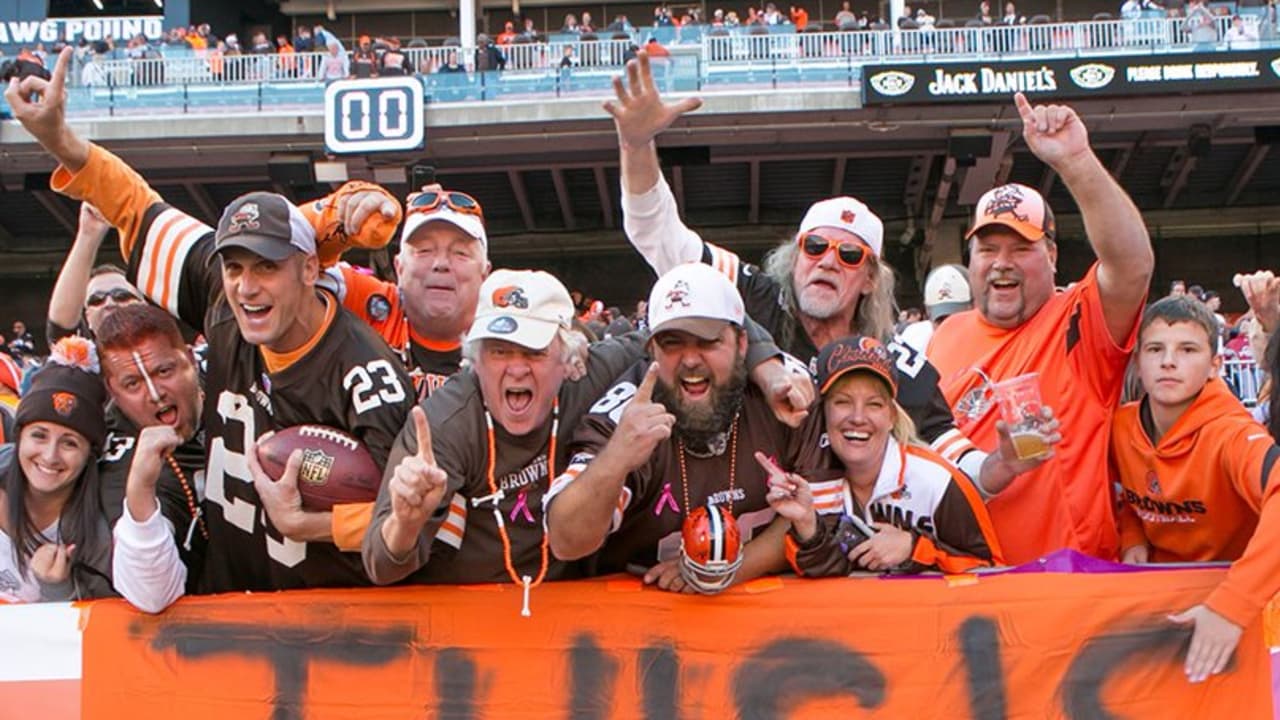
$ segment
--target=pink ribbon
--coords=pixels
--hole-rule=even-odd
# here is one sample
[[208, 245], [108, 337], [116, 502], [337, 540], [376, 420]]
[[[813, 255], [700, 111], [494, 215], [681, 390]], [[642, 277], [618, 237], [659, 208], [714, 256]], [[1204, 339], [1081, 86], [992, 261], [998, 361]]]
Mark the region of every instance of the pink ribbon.
[[527, 499], [527, 490], [522, 490], [518, 495], [516, 504], [511, 512], [509, 517], [512, 522], [515, 522], [517, 514], [522, 512], [527, 522], [534, 523], [534, 518], [528, 506]]
[[679, 513], [680, 509], [673, 495], [670, 483], [665, 483], [661, 497], [655, 506], [654, 512], [655, 516], [660, 516], [663, 510], [664, 506], [669, 505], [672, 511]]

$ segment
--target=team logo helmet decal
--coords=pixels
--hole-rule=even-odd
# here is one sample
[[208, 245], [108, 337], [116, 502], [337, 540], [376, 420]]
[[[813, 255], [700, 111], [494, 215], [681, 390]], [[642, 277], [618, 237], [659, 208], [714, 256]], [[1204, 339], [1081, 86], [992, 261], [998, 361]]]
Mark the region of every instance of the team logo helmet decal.
[[530, 306], [527, 297], [523, 289], [517, 286], [505, 286], [495, 290], [492, 295], [493, 306], [502, 308], [511, 307], [519, 309], [526, 309]]
[[1009, 184], [995, 189], [983, 210], [983, 214], [989, 217], [997, 218], [1007, 214], [1019, 222], [1029, 222], [1029, 217], [1017, 211], [1025, 199], [1021, 190], [1017, 185]]
[[680, 568], [683, 579], [699, 592], [706, 594], [719, 592], [730, 585], [743, 560], [743, 541], [740, 529], [730, 510], [723, 505], [709, 504], [694, 509], [686, 518], [682, 527]]
[[78, 401], [74, 394], [66, 392], [56, 392], [51, 395], [52, 405], [56, 413], [63, 417], [70, 417], [77, 407]]
[[690, 307], [689, 295], [691, 291], [687, 281], [681, 280], [676, 282], [666, 295], [664, 309], [670, 310], [677, 305], [684, 307]]
[[256, 230], [260, 229], [259, 217], [260, 217], [260, 212], [258, 204], [254, 202], [249, 202], [242, 205], [231, 217], [228, 224], [228, 232], [233, 233], [242, 232], [248, 230]]

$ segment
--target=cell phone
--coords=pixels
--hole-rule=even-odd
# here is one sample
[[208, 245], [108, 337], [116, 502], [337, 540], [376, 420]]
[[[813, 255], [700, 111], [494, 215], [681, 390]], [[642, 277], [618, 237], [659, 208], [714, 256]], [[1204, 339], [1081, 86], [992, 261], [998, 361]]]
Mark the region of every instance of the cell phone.
[[411, 187], [415, 192], [426, 186], [436, 182], [436, 170], [433, 165], [418, 163], [411, 166]]
[[847, 553], [851, 550], [867, 540], [878, 531], [874, 528], [868, 525], [860, 518], [853, 515], [846, 514], [841, 517], [840, 522], [836, 530], [836, 539], [843, 553]]

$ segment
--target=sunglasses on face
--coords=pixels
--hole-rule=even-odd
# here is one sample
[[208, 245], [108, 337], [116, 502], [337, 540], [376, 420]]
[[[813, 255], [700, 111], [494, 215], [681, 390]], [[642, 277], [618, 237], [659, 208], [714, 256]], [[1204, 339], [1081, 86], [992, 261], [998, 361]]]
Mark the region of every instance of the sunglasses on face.
[[869, 248], [858, 242], [852, 242], [832, 240], [816, 234], [804, 234], [798, 239], [799, 245], [803, 253], [810, 258], [817, 259], [825, 255], [828, 251], [835, 249], [838, 261], [846, 267], [853, 269], [860, 267], [865, 261], [870, 252]]
[[85, 303], [86, 307], [97, 307], [103, 304], [109, 299], [118, 304], [141, 300], [137, 295], [128, 290], [121, 288], [115, 288], [110, 290], [95, 292], [88, 297]]
[[453, 191], [425, 191], [409, 196], [407, 203], [408, 212], [431, 212], [444, 205], [457, 212], [479, 216], [483, 221], [483, 212], [479, 203], [472, 197], [464, 193]]

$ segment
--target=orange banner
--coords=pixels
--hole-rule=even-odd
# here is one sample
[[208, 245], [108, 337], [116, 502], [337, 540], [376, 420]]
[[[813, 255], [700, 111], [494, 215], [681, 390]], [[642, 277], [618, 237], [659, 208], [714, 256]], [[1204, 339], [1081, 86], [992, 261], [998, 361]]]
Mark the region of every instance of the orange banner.
[[252, 718], [724, 718], [876, 717], [905, 718], [1123, 717], [1272, 719], [1270, 657], [1263, 644], [1262, 619], [1247, 629], [1229, 672], [1203, 683], [1190, 685], [1181, 670], [1190, 630], [1169, 624], [1164, 617], [1200, 602], [1225, 573], [1217, 568], [1122, 574], [1039, 574], [984, 576], [980, 578], [769, 580], [714, 597], [676, 596], [650, 589], [629, 578], [549, 584], [533, 590], [532, 617], [520, 617], [521, 592], [513, 586], [396, 588], [187, 598], [161, 616], [145, 616], [116, 601], [94, 603], [85, 632], [82, 717], [145, 720]]

